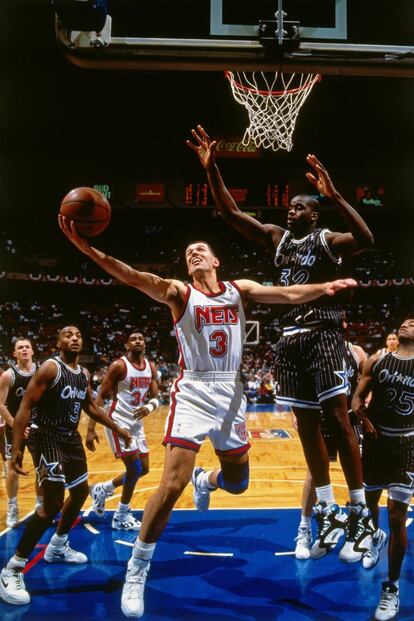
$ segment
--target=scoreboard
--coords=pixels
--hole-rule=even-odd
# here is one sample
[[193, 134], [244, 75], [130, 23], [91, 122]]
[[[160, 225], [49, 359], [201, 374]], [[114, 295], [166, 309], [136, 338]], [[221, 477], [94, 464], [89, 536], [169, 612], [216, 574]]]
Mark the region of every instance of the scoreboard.
[[[229, 192], [240, 209], [249, 209], [257, 207], [264, 208], [288, 208], [290, 197], [290, 184], [286, 182], [280, 182], [257, 180], [248, 182], [232, 181], [230, 180], [226, 185]], [[191, 180], [185, 182], [184, 195], [184, 204], [188, 207], [214, 207], [215, 203], [207, 182], [198, 180]]]

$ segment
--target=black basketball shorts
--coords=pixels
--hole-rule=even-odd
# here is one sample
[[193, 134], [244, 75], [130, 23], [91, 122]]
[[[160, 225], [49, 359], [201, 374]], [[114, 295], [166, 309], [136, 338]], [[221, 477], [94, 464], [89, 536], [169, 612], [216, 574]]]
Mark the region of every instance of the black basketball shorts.
[[388, 489], [389, 493], [393, 490], [400, 494], [402, 499], [405, 495], [408, 503], [414, 491], [414, 436], [386, 436], [379, 434], [376, 439], [366, 433], [363, 440], [362, 459], [363, 466], [364, 486], [367, 491], [374, 491], [382, 489]]
[[79, 431], [64, 432], [51, 429], [31, 428], [28, 440], [28, 447], [32, 455], [35, 464], [39, 485], [45, 480], [63, 483], [68, 490], [88, 480], [86, 456]]
[[323, 401], [339, 394], [347, 394], [349, 390], [348, 379], [346, 369], [346, 354], [343, 334], [336, 329], [316, 329], [281, 337], [276, 345], [275, 368], [275, 375], [278, 387], [277, 392], [277, 403], [283, 406], [318, 409]]

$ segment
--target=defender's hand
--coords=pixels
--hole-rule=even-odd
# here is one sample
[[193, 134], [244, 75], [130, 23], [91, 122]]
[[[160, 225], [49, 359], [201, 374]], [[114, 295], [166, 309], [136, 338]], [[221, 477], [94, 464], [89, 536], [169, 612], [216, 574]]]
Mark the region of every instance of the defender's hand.
[[22, 468], [23, 457], [23, 453], [19, 450], [17, 451], [13, 451], [12, 456], [11, 462], [11, 466], [15, 472], [21, 475], [28, 476], [29, 473], [24, 471]]
[[194, 129], [190, 130], [193, 137], [197, 144], [195, 144], [189, 140], [186, 141], [186, 144], [197, 153], [201, 163], [206, 170], [213, 168], [215, 164], [215, 157], [216, 141], [212, 141], [201, 125], [197, 125], [197, 131]]
[[306, 159], [308, 163], [312, 166], [316, 174], [316, 177], [313, 173], [309, 172], [306, 173], [306, 177], [318, 191], [319, 193], [324, 195], [329, 198], [333, 198], [337, 192], [329, 175], [327, 171], [319, 160], [313, 154], [309, 154]]
[[92, 430], [94, 431], [88, 429], [85, 441], [85, 444], [88, 449], [93, 452], [96, 450], [95, 443], [95, 442], [99, 443], [99, 437], [95, 430]]

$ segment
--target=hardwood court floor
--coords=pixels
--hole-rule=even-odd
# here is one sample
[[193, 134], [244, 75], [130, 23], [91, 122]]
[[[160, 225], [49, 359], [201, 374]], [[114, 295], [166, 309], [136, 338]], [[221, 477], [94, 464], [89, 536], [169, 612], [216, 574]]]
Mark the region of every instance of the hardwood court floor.
[[[233, 496], [218, 489], [212, 496], [210, 508], [222, 508], [251, 507], [257, 508], [300, 507], [302, 487], [306, 472], [306, 466], [298, 434], [293, 427], [290, 414], [269, 410], [248, 412], [247, 418], [251, 444], [250, 455], [251, 472], [250, 488], [241, 496]], [[161, 443], [163, 436], [165, 419], [168, 412], [167, 406], [163, 406], [155, 413], [147, 417], [144, 422], [150, 453], [150, 473], [140, 481], [134, 494], [132, 505], [133, 509], [143, 509], [148, 498], [156, 488], [161, 476], [164, 457], [164, 448]], [[110, 479], [124, 470], [122, 462], [113, 458], [102, 427], [98, 426], [100, 442], [94, 454], [87, 450], [90, 484]], [[21, 518], [34, 508], [34, 470], [28, 453], [25, 454], [24, 466], [29, 472], [28, 477], [20, 477], [20, 488], [18, 496], [20, 514]], [[342, 505], [348, 499], [343, 475], [339, 463], [332, 463], [331, 468], [331, 475], [337, 501]], [[197, 464], [207, 468], [215, 467], [218, 462], [210, 443], [206, 440], [197, 457]], [[0, 477], [0, 531], [5, 528], [6, 499], [5, 480]], [[193, 508], [191, 485], [188, 485], [176, 508]], [[119, 500], [119, 494], [115, 493], [107, 502], [107, 509], [115, 509]], [[85, 438], [87, 417], [83, 415], [79, 431]], [[87, 499], [84, 509], [91, 505]]]

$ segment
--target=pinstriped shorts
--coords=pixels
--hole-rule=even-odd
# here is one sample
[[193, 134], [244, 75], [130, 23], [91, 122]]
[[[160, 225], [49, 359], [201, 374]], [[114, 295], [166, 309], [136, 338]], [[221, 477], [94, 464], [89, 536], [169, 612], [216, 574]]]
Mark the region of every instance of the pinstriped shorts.
[[321, 402], [339, 394], [347, 394], [349, 390], [348, 379], [346, 369], [346, 354], [343, 334], [336, 329], [316, 329], [305, 332], [281, 337], [276, 346], [275, 369], [275, 376], [278, 384], [277, 393], [277, 402], [285, 406], [319, 409]]

